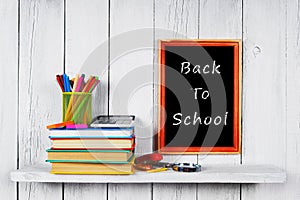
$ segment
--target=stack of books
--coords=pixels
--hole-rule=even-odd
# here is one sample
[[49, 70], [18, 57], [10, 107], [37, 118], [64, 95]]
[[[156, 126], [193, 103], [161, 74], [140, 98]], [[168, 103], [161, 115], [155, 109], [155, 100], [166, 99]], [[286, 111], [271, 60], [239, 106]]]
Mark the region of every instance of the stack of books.
[[68, 129], [56, 128], [50, 130], [50, 135], [49, 137], [52, 142], [52, 148], [47, 150], [48, 156], [48, 160], [45, 162], [50, 162], [52, 165], [51, 173], [56, 174], [131, 174], [134, 172], [133, 165], [135, 157], [134, 152], [135, 144], [134, 127], [111, 127], [99, 124], [95, 128], [79, 129]]

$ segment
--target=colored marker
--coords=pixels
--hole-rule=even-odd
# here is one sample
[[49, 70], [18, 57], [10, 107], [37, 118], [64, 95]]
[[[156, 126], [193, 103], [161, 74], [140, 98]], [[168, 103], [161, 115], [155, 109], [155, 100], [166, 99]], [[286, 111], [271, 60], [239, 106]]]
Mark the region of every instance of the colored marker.
[[62, 91], [63, 92], [64, 92], [64, 88], [62, 83], [60, 79], [60, 76], [58, 75], [56, 75], [56, 79]]
[[148, 170], [147, 172], [149, 173], [160, 172], [168, 170], [168, 168], [155, 168], [157, 169]]
[[75, 123], [72, 121], [66, 121], [68, 122], [56, 123], [58, 124], [53, 124], [46, 126], [47, 129], [60, 128], [62, 128], [68, 125], [73, 124]]

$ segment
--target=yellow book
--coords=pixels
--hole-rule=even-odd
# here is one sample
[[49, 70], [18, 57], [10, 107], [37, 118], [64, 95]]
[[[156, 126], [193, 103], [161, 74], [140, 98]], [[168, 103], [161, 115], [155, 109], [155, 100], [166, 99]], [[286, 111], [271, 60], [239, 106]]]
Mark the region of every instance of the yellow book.
[[134, 157], [129, 163], [123, 164], [117, 164], [105, 163], [101, 164], [95, 163], [64, 163], [62, 162], [52, 163], [52, 169], [50, 173], [55, 174], [132, 174], [134, 173], [134, 169], [133, 165], [134, 161]]
[[48, 155], [48, 159], [47, 162], [93, 162], [98, 163], [109, 162], [128, 163], [131, 159], [133, 155], [133, 151], [121, 150], [56, 150], [48, 149], [47, 151]]

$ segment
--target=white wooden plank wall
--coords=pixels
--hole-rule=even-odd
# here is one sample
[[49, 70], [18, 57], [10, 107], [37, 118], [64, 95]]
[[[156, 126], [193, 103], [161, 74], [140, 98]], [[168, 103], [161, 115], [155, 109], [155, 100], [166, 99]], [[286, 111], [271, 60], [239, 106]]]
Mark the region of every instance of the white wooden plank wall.
[[9, 171], [17, 168], [17, 151], [18, 105], [18, 1], [5, 0], [0, 3], [0, 73], [2, 76], [0, 83], [1, 100], [0, 103], [0, 146], [1, 160], [2, 164], [0, 166], [0, 195], [9, 199], [16, 199], [17, 193], [17, 185], [9, 180]]
[[[243, 66], [244, 70], [243, 91], [243, 145], [242, 162], [245, 164], [267, 164], [273, 164], [282, 168], [286, 168], [287, 145], [286, 140], [287, 132], [286, 117], [286, 84], [287, 78], [286, 47], [286, 1], [276, 0], [265, 0], [263, 1], [255, 0], [244, 1], [243, 23], [244, 41], [243, 51], [244, 61]], [[286, 199], [283, 185], [276, 184], [268, 185], [260, 184], [262, 185], [249, 186], [247, 185], [243, 186], [242, 195], [242, 199], [264, 199], [266, 195], [271, 199]]]
[[[4, 164], [0, 165], [0, 191], [1, 199], [43, 199], [47, 200], [82, 199], [232, 199], [300, 199], [300, 157], [299, 153], [300, 137], [299, 133], [300, 109], [300, 69], [300, 4], [299, 0], [235, 0], [231, 1], [213, 0], [141, 0], [130, 0], [126, 1], [114, 0], [51, 0], [1, 0], [0, 5], [0, 72], [2, 76], [0, 89], [2, 93], [0, 123], [0, 150]], [[55, 80], [55, 74], [65, 71], [71, 74], [82, 73], [99, 75], [101, 83], [94, 96], [94, 114], [137, 114], [137, 154], [148, 153], [152, 151], [152, 138], [157, 128], [156, 108], [157, 102], [157, 86], [151, 84], [157, 80], [157, 40], [171, 38], [232, 38], [243, 39], [243, 118], [242, 155], [234, 155], [164, 156], [167, 161], [181, 161], [198, 162], [202, 164], [213, 163], [242, 164], [273, 164], [287, 170], [288, 178], [287, 184], [263, 184], [251, 185], [241, 184], [60, 184], [38, 184], [26, 183], [14, 184], [7, 179], [9, 171], [16, 168], [38, 163], [43, 163], [46, 157], [45, 149], [50, 146], [45, 125], [61, 120], [60, 90]]]
[[286, 169], [288, 173], [287, 176], [288, 181], [284, 188], [283, 193], [285, 194], [284, 199], [300, 199], [300, 166], [300, 153], [299, 149], [300, 139], [300, 125], [299, 127], [300, 117], [299, 111], [300, 105], [300, 94], [299, 90], [300, 86], [300, 41], [300, 2], [296, 0], [292, 0], [287, 2], [286, 8], [288, 12], [286, 19], [287, 22], [286, 27], [286, 72], [287, 76], [286, 91], [287, 96], [286, 109], [287, 120], [286, 129], [287, 127], [286, 136], [286, 157], [285, 161], [286, 165]]
[[[55, 82], [55, 75], [63, 70], [64, 40], [64, 29], [63, 25], [64, 19], [64, 11], [63, 2], [59, 0], [50, 1], [44, 0], [38, 0], [28, 1], [20, 1], [20, 25], [19, 84], [19, 168], [33, 164], [45, 162], [46, 156], [45, 150], [50, 147], [50, 143], [45, 126], [61, 119], [60, 89]], [[62, 198], [62, 188], [61, 184], [51, 184], [19, 183], [19, 199], [56, 200]]]

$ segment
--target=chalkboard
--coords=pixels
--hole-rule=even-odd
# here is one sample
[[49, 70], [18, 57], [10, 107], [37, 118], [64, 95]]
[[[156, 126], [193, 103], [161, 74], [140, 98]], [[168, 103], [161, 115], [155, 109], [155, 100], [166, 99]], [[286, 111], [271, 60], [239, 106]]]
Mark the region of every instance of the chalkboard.
[[192, 154], [205, 153], [240, 153], [241, 105], [240, 101], [241, 81], [241, 42], [238, 40], [169, 40], [167, 41], [160, 41], [160, 61], [159, 70], [160, 74], [159, 101], [160, 102], [159, 113], [158, 150], [162, 153], [188, 153]]

